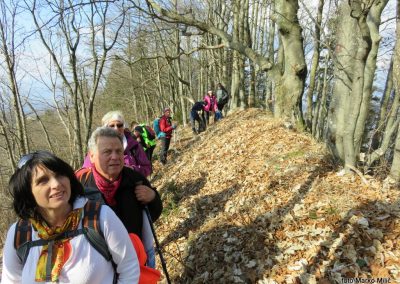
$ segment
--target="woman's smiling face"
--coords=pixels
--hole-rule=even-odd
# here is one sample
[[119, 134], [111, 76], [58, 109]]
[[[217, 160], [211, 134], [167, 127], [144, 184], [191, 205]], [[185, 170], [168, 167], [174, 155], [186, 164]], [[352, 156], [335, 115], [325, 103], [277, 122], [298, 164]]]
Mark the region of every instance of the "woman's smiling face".
[[69, 206], [69, 202], [71, 195], [71, 185], [70, 181], [68, 177], [56, 174], [42, 165], [38, 165], [32, 173], [31, 187], [32, 193], [34, 197], [39, 208], [39, 213], [45, 214], [49, 211], [56, 211], [60, 209], [64, 211], [65, 206]]

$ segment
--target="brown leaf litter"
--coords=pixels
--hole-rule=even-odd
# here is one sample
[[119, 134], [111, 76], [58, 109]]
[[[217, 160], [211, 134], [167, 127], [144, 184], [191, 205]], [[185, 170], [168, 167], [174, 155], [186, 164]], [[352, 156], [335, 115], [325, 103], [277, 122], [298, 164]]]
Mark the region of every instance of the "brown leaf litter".
[[309, 135], [284, 128], [282, 122], [274, 119], [264, 111], [252, 109], [234, 113], [209, 127], [207, 131], [193, 138], [189, 127], [179, 129], [172, 144], [167, 166], [163, 167], [156, 161], [153, 182], [161, 194], [164, 204], [164, 213], [156, 224], [157, 236], [162, 246], [172, 283], [343, 283], [343, 278], [390, 279], [391, 283], [400, 283], [400, 190], [383, 187], [381, 182], [367, 175], [368, 185], [357, 175], [341, 175], [323, 145], [316, 142]]

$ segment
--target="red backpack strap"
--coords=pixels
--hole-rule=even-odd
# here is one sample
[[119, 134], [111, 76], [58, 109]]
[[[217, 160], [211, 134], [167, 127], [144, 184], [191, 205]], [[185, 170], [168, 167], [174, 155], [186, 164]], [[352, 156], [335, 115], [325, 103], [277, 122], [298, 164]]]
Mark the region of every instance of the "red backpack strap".
[[15, 228], [14, 241], [14, 246], [16, 250], [17, 255], [19, 259], [22, 263], [24, 265], [27, 259], [29, 252], [32, 247], [38, 246], [42, 246], [48, 244], [49, 240], [37, 239], [39, 240], [32, 241], [32, 226], [30, 220], [19, 219], [17, 223]]
[[23, 265], [26, 261], [30, 249], [29, 244], [32, 240], [32, 228], [31, 224], [29, 220], [19, 219], [16, 225], [15, 229], [14, 242], [14, 246], [17, 252], [18, 258], [22, 261]]
[[84, 229], [84, 234], [87, 239], [94, 248], [108, 261], [112, 260], [112, 257], [110, 253], [102, 231], [101, 230], [99, 221], [102, 202], [88, 200], [84, 208], [84, 216], [82, 222], [82, 226]]
[[101, 230], [99, 221], [100, 219], [100, 214], [102, 203], [98, 201], [94, 201], [88, 200], [84, 208], [84, 216], [82, 222], [82, 226], [84, 229], [83, 233], [89, 242], [108, 262], [110, 260], [115, 272], [114, 276], [113, 283], [117, 283], [118, 275], [116, 272], [116, 265], [113, 260], [103, 233]]
[[88, 182], [88, 177], [89, 177], [92, 171], [92, 168], [88, 167], [90, 168], [82, 168], [76, 171], [75, 174], [75, 175], [82, 184], [86, 184], [87, 180]]

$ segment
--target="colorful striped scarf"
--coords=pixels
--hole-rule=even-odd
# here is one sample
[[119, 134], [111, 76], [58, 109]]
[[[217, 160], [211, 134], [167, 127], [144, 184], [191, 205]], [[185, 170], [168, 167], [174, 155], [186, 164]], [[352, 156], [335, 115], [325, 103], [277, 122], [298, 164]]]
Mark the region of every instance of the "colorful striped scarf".
[[[62, 268], [70, 256], [71, 248], [69, 241], [71, 238], [56, 240], [55, 239], [64, 232], [76, 230], [82, 217], [82, 207], [74, 210], [69, 213], [62, 227], [50, 228], [45, 221], [39, 221], [34, 219], [30, 219], [33, 226], [37, 231], [40, 238], [44, 240], [50, 240], [49, 244], [43, 245], [37, 265], [35, 277], [35, 281], [40, 282], [57, 282]], [[47, 259], [50, 254], [51, 259]]]

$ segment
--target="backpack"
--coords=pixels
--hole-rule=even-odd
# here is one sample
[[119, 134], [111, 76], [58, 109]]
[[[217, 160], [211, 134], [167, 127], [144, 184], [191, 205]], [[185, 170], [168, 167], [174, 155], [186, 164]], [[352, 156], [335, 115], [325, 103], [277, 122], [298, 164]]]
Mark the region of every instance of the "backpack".
[[153, 124], [153, 128], [157, 138], [165, 137], [165, 133], [161, 131], [159, 124], [159, 122], [160, 118], [158, 116], [155, 120], [154, 118]]
[[[99, 224], [99, 219], [102, 202], [98, 201], [94, 201], [89, 199], [84, 208], [84, 213], [82, 221], [82, 228], [77, 230], [64, 232], [55, 239], [54, 240], [59, 240], [74, 237], [83, 234], [89, 242], [107, 261], [111, 261], [115, 271], [117, 267], [113, 261], [103, 234], [100, 229]], [[19, 219], [16, 226], [14, 241], [14, 245], [18, 257], [24, 265], [28, 257], [30, 249], [35, 246], [43, 246], [53, 240], [46, 240], [40, 239], [32, 241], [32, 228], [30, 220]], [[117, 274], [115, 274], [113, 283], [116, 283], [117, 278]]]
[[150, 140], [154, 140], [156, 138], [156, 134], [154, 130], [149, 126], [145, 125], [141, 125], [143, 130], [146, 132], [147, 136], [148, 139]]

